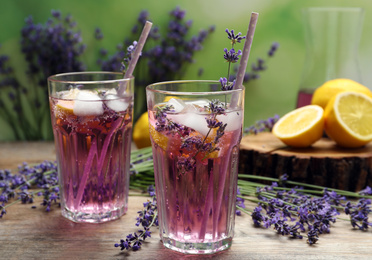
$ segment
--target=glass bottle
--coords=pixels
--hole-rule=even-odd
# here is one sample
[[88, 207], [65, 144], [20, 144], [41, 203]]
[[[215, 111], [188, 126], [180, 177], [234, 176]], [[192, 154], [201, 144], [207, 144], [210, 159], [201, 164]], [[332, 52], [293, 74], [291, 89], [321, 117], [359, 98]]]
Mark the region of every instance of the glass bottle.
[[358, 53], [358, 49], [360, 40], [364, 12], [363, 8], [321, 7], [303, 8], [304, 27], [307, 52], [297, 99], [296, 107], [300, 107], [311, 103], [312, 95], [315, 89], [327, 81], [332, 79], [341, 78], [347, 78], [361, 83]]

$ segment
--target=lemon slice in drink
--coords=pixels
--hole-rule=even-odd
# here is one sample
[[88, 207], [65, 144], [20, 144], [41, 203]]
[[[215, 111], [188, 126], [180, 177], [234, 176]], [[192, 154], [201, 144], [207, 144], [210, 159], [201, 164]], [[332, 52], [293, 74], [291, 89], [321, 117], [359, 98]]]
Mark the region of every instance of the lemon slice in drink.
[[58, 109], [61, 113], [69, 115], [73, 114], [74, 102], [73, 100], [59, 100], [56, 105], [56, 109]]
[[157, 131], [153, 125], [149, 124], [149, 129], [150, 135], [152, 138], [153, 142], [154, 142], [165, 151], [167, 150], [168, 144], [168, 138], [167, 136], [162, 134], [162, 133]]
[[297, 147], [307, 147], [311, 145], [322, 137], [324, 124], [323, 114], [323, 110], [320, 106], [314, 105], [309, 105], [294, 110], [288, 113], [279, 119], [277, 123], [273, 127], [272, 133], [277, 137], [284, 143], [290, 146]]
[[342, 92], [329, 101], [324, 113], [325, 121], [325, 130], [328, 136], [332, 139], [339, 145], [343, 147], [360, 147], [372, 141], [372, 98], [362, 93], [352, 92]]

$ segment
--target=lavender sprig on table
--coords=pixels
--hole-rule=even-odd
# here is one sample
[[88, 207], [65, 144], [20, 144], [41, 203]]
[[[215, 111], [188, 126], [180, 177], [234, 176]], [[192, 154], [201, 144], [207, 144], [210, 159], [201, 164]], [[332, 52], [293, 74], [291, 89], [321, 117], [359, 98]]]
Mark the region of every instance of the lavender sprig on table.
[[[55, 162], [44, 161], [43, 163], [31, 166], [25, 163], [20, 166], [15, 174], [8, 170], [0, 170], [0, 218], [6, 213], [6, 209], [12, 205], [19, 202], [25, 204], [34, 203], [34, 195], [43, 196], [43, 201], [41, 205], [46, 207], [46, 211], [49, 211], [51, 206], [55, 204], [59, 205], [59, 193], [58, 182], [57, 167]], [[31, 191], [31, 188], [39, 188]]]
[[[276, 230], [278, 234], [285, 235], [298, 239], [307, 238], [307, 243], [311, 245], [318, 241], [321, 234], [330, 233], [331, 224], [336, 222], [339, 212], [343, 211], [350, 216], [350, 221], [352, 226], [361, 230], [367, 230], [372, 224], [369, 220], [368, 217], [372, 210], [370, 206], [372, 197], [372, 191], [370, 187], [358, 193], [348, 191], [336, 190], [314, 185], [300, 183], [287, 180], [287, 175], [285, 174], [278, 179], [259, 176], [246, 175], [240, 174], [238, 184], [241, 193], [240, 197], [257, 203], [259, 205], [251, 212], [244, 211], [251, 215], [254, 226], [267, 228], [272, 227]], [[250, 181], [244, 179], [251, 179], [273, 181], [269, 186]], [[348, 201], [346, 197], [359, 198], [358, 202]], [[294, 187], [285, 187], [289, 185]], [[254, 195], [255, 199], [251, 198]]]
[[148, 193], [152, 199], [146, 201], [148, 202], [143, 203], [144, 209], [137, 212], [138, 214], [136, 226], [141, 226], [142, 228], [132, 234], [127, 235], [125, 239], [121, 239], [119, 243], [114, 244], [115, 247], [120, 247], [121, 250], [127, 249], [127, 250], [131, 249], [134, 251], [140, 249], [143, 242], [147, 237], [151, 237], [151, 233], [150, 229], [154, 226], [158, 226], [158, 219], [156, 197], [154, 188], [151, 184], [148, 188]]

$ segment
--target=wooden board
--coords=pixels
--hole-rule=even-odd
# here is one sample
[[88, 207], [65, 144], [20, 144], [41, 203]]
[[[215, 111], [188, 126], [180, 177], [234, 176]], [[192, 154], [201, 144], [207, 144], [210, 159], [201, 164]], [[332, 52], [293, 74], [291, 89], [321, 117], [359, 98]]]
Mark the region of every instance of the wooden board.
[[[272, 229], [254, 228], [252, 220], [248, 215], [244, 214], [236, 217], [233, 243], [230, 249], [215, 255], [201, 256], [184, 255], [165, 248], [160, 241], [158, 229], [154, 229], [151, 238], [146, 239], [142, 249], [136, 252], [130, 251], [121, 251], [112, 245], [139, 228], [135, 226], [137, 212], [143, 208], [143, 203], [149, 198], [137, 196], [130, 196], [128, 213], [118, 220], [100, 224], [80, 224], [74, 223], [62, 217], [60, 209], [55, 207], [49, 212], [45, 212], [41, 205], [42, 197], [35, 197], [35, 204], [16, 204], [7, 209], [8, 213], [0, 221], [0, 259], [116, 259], [162, 260], [167, 259], [199, 259], [227, 260], [255, 259], [259, 260], [270, 259], [322, 259], [326, 260], [351, 259], [371, 259], [372, 231], [363, 232], [352, 229], [349, 221], [338, 220], [332, 227], [330, 234], [321, 235], [317, 244], [310, 246], [306, 244], [306, 238], [299, 240], [281, 236]], [[5, 165], [9, 168], [15, 167], [25, 161], [39, 163], [48, 158], [55, 156], [53, 142], [41, 143], [14, 142], [16, 143], [0, 143], [0, 158], [0, 165]], [[253, 210], [255, 204], [246, 200], [246, 206], [249, 210]], [[349, 219], [342, 212], [340, 218]], [[30, 207], [36, 206], [35, 210]]]
[[351, 149], [338, 147], [333, 141], [327, 138], [323, 138], [308, 148], [292, 148], [285, 145], [271, 133], [261, 133], [257, 135], [250, 135], [243, 137], [241, 144], [240, 161], [240, 172], [256, 175], [278, 177], [287, 172], [291, 180], [304, 182], [334, 188], [356, 191], [363, 189], [367, 185], [372, 186], [372, 145], [371, 143], [361, 148]]

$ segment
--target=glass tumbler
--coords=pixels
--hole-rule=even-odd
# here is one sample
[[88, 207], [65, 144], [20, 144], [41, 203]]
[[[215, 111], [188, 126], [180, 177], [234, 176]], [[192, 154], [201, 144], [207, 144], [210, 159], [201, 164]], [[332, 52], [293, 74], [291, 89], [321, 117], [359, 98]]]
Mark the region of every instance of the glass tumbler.
[[193, 254], [210, 254], [229, 248], [232, 242], [234, 229], [238, 165], [239, 149], [242, 133], [244, 98], [244, 89], [225, 91], [219, 91], [220, 85], [219, 81], [174, 81], [153, 84], [146, 87], [150, 135], [152, 144], [156, 192], [159, 216], [160, 236], [165, 247], [184, 253]]
[[121, 73], [101, 72], [79, 72], [54, 75], [48, 78], [50, 110], [57, 157], [61, 201], [62, 215], [75, 222], [82, 222], [97, 223], [117, 219], [127, 211], [131, 139], [134, 78], [124, 79]]

